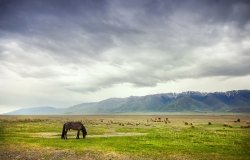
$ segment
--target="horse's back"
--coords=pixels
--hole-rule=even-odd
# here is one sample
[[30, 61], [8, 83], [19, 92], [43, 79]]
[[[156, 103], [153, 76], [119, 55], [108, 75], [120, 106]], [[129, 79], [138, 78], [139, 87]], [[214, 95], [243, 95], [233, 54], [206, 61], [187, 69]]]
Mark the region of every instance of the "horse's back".
[[79, 130], [80, 129], [85, 128], [81, 122], [67, 122], [63, 125], [65, 125], [67, 129]]

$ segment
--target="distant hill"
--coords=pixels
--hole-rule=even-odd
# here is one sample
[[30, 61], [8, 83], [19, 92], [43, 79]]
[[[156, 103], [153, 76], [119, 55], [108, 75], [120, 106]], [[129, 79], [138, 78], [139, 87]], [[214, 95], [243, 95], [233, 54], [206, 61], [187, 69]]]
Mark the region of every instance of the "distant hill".
[[49, 115], [62, 114], [64, 113], [63, 109], [56, 108], [52, 107], [44, 106], [45, 107], [41, 107], [27, 108], [21, 109], [14, 111], [6, 113], [8, 115]]
[[232, 112], [243, 113], [250, 113], [250, 90], [235, 90], [233, 91], [208, 93], [196, 92], [191, 91], [179, 93], [167, 93], [151, 95], [143, 96], [138, 97], [134, 96], [126, 98], [113, 98], [105, 100], [98, 102], [88, 103], [84, 103], [73, 106], [67, 108], [61, 109], [50, 107], [43, 107], [22, 109], [7, 113], [7, 114], [20, 115], [24, 114], [28, 115], [65, 114], [110, 114], [133, 113], [139, 113], [180, 112], [224, 112], [228, 113]]

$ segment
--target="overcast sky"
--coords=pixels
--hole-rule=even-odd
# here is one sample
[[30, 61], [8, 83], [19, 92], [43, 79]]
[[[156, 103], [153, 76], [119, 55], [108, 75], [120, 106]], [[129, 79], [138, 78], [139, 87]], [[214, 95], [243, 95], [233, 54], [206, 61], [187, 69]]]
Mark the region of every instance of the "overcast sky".
[[97, 101], [113, 97], [125, 97], [133, 95], [143, 95], [161, 93], [189, 91], [187, 90], [208, 92], [213, 91], [222, 91], [244, 89], [250, 89], [250, 0], [129, 0], [6, 0], [0, 0], [0, 113], [23, 107], [46, 106], [65, 107], [84, 102]]

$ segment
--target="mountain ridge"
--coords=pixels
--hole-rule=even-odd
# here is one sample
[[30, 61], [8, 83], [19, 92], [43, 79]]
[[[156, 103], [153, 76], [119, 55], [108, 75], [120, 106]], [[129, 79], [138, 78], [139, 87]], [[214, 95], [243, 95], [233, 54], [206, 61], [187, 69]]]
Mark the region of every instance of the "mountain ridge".
[[65, 108], [45, 107], [41, 107], [27, 108], [21, 109], [11, 112], [5, 114], [12, 115], [20, 115], [24, 114], [31, 115], [43, 115], [60, 114], [64, 115], [85, 114], [112, 114], [133, 113], [137, 112], [137, 113], [170, 112], [224, 112], [229, 113], [233, 112], [242, 113], [250, 113], [250, 90], [231, 90], [233, 91], [219, 92], [207, 92], [189, 91], [178, 93], [163, 93], [141, 96], [132, 96], [124, 98], [111, 98], [96, 102], [82, 103]]

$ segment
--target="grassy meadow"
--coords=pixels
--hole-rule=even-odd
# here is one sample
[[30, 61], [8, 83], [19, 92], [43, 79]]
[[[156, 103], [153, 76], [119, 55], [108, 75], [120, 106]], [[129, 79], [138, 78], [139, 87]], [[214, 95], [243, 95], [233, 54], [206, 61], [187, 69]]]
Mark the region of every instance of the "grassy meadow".
[[[137, 115], [129, 116], [29, 116], [2, 116], [0, 118], [0, 159], [73, 159], [129, 159], [149, 159], [181, 159], [219, 159], [233, 160], [238, 159], [250, 159], [250, 127], [250, 116], [238, 115], [207, 115], [203, 116], [195, 115], [186, 115], [177, 116], [173, 115], [155, 116]], [[61, 140], [62, 125], [68, 121], [82, 121], [86, 128], [88, 133], [86, 139], [76, 139], [76, 131], [71, 130], [68, 134], [68, 140]]]

